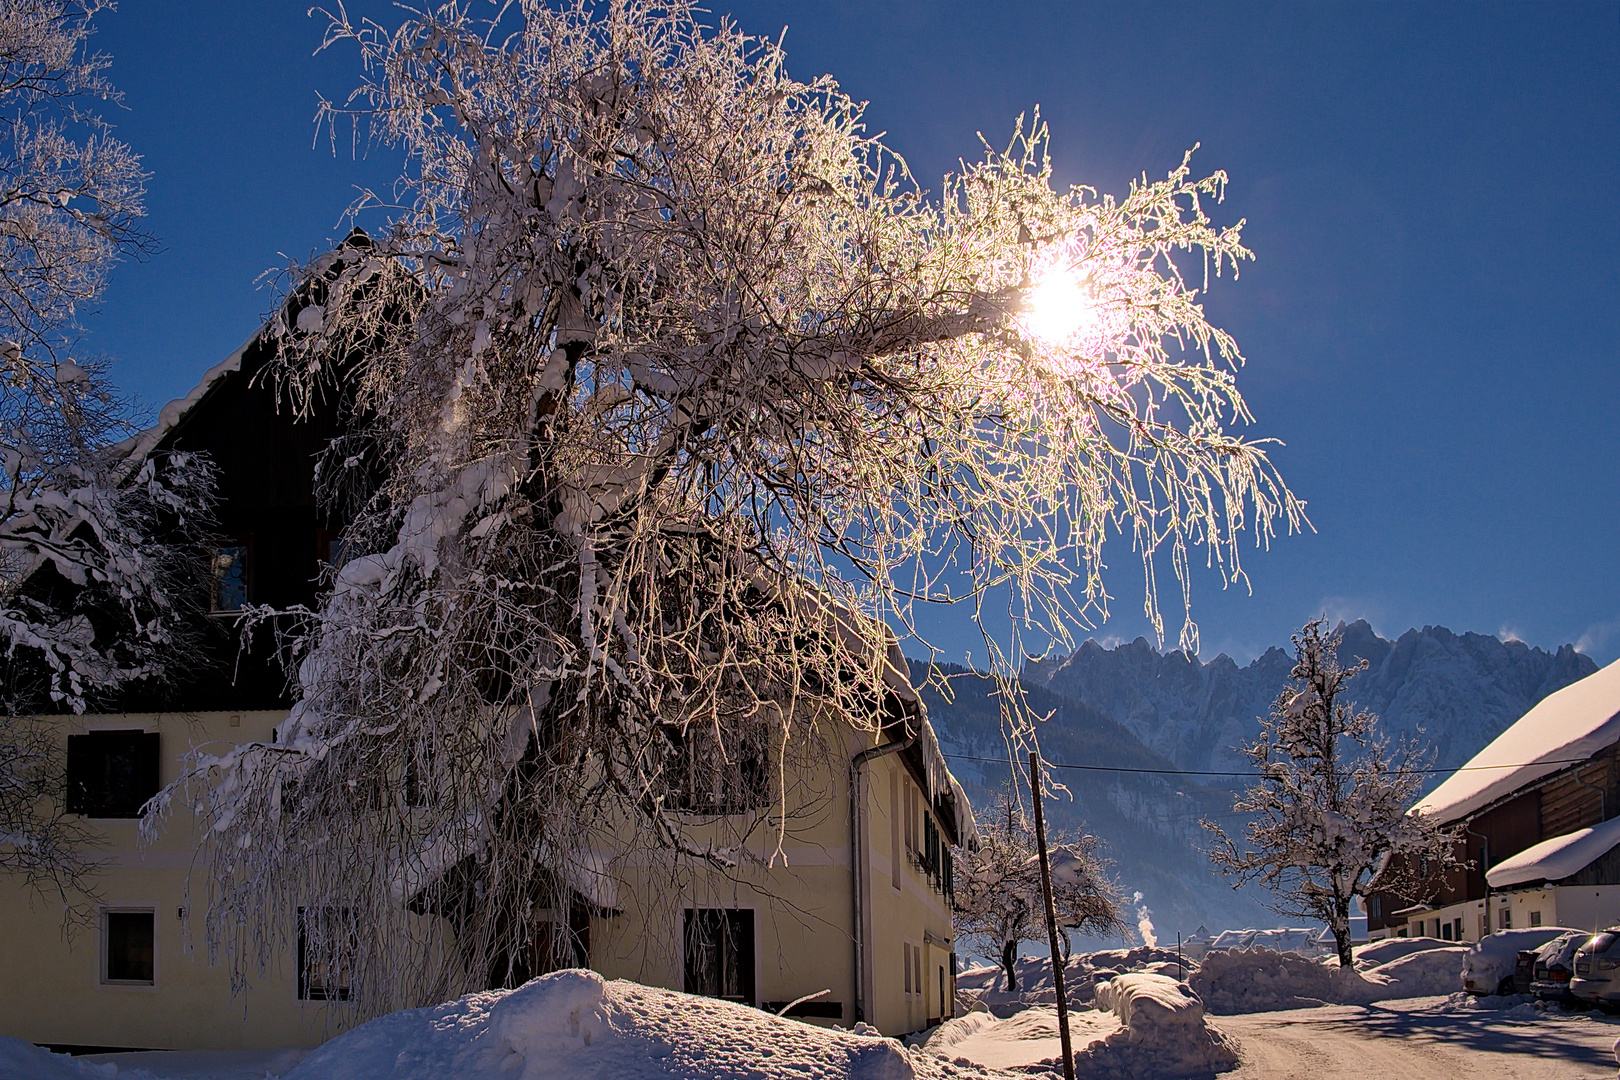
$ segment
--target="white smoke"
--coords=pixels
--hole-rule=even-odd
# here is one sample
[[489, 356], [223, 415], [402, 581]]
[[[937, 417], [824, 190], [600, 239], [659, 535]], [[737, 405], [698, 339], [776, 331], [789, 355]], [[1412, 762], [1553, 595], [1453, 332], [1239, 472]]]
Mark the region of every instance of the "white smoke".
[[1136, 906], [1138, 920], [1137, 929], [1144, 943], [1150, 947], [1157, 947], [1157, 934], [1151, 918], [1151, 910], [1142, 902], [1143, 894], [1138, 891], [1133, 894], [1130, 902]]

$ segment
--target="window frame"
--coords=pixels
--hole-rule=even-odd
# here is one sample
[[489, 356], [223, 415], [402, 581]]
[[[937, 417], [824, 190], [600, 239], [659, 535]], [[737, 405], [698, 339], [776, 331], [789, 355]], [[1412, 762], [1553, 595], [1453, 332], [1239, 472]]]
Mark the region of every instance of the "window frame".
[[[252, 533], [220, 534], [211, 548], [207, 616], [219, 618], [229, 618], [239, 616], [242, 611], [254, 602], [254, 576], [255, 562], [254, 537]], [[245, 550], [245, 564], [242, 576], [242, 606], [234, 608], [216, 607], [219, 597], [218, 587], [219, 579], [215, 574], [214, 563], [224, 549], [231, 547], [240, 548]]]
[[[157, 989], [159, 972], [156, 906], [149, 904], [106, 904], [98, 909], [99, 934], [98, 955], [98, 986], [105, 989], [144, 991], [153, 991]], [[152, 976], [150, 980], [130, 979], [114, 979], [109, 976], [110, 928], [109, 915], [139, 915], [145, 914], [151, 921], [151, 962]]]
[[[162, 790], [162, 756], [161, 734], [141, 727], [95, 728], [67, 736], [66, 787], [63, 805], [66, 812], [94, 820], [125, 820], [138, 819], [147, 803]], [[104, 763], [109, 755], [105, 744], [115, 741], [120, 736], [130, 744], [135, 758], [131, 782], [137, 794], [117, 804], [110, 798], [111, 790], [91, 789], [85, 775], [91, 763], [81, 756], [75, 766], [76, 749], [79, 755], [97, 754], [96, 764]], [[136, 801], [136, 795], [147, 788], [151, 789]], [[92, 795], [110, 796], [97, 801]]]
[[353, 972], [338, 972], [347, 975], [334, 993], [323, 984], [319, 988], [312, 985], [307, 947], [308, 943], [307, 920], [309, 912], [327, 916], [335, 913], [338, 920], [347, 919], [354, 921], [353, 908], [336, 904], [298, 905], [295, 910], [296, 934], [296, 998], [301, 1002], [342, 1003], [353, 999]]

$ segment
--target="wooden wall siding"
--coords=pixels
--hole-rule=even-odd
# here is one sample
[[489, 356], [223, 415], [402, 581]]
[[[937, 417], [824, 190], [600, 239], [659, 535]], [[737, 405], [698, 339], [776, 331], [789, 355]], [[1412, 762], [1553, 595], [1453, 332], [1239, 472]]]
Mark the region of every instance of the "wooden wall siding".
[[[1614, 782], [1617, 772], [1614, 759], [1615, 747], [1596, 755], [1592, 765], [1584, 766], [1545, 785], [1542, 790], [1541, 827], [1543, 838], [1558, 836], [1599, 823], [1606, 816], [1615, 816], [1619, 810]], [[1591, 787], [1576, 782], [1576, 772], [1588, 784], [1603, 788], [1604, 796]]]
[[1620, 885], [1620, 844], [1577, 873], [1559, 881], [1555, 884], [1571, 886], [1597, 886]]
[[[244, 354], [240, 370], [222, 377], [165, 437], [160, 447], [207, 453], [218, 470], [217, 528], [222, 537], [252, 537], [247, 601], [279, 607], [315, 604], [320, 567], [319, 530], [339, 526], [319, 513], [314, 493], [315, 459], [341, 430], [341, 406], [332, 395], [308, 419], [297, 422], [268, 379], [256, 379], [271, 356], [271, 348], [257, 341]], [[232, 618], [210, 617], [206, 645], [178, 686], [163, 689], [162, 700], [148, 700], [150, 691], [129, 694], [121, 705], [126, 711], [264, 709], [287, 707], [291, 702], [286, 674], [274, 654], [273, 633], [262, 628], [244, 652]]]

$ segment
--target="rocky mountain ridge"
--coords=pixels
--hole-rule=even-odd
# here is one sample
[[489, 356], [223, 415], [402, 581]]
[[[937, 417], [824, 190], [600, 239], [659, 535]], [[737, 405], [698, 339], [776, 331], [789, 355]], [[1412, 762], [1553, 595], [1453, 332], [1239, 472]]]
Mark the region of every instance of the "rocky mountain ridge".
[[[1246, 786], [1242, 777], [1175, 775], [1174, 769], [1248, 771], [1249, 762], [1236, 748], [1253, 739], [1292, 666], [1292, 651], [1274, 647], [1242, 668], [1224, 654], [1206, 662], [1138, 640], [1109, 649], [1089, 640], [1072, 654], [1027, 665], [1022, 679], [1032, 708], [1051, 717], [1039, 733], [1047, 760], [1087, 768], [1056, 771], [1071, 793], [1047, 804], [1054, 827], [1089, 831], [1101, 837], [1127, 895], [1136, 893], [1164, 941], [1203, 924], [1213, 928], [1276, 925], [1258, 889], [1235, 890], [1209, 868], [1200, 818], [1216, 818], [1232, 832], [1243, 827], [1231, 810], [1235, 792]], [[1458, 767], [1545, 696], [1597, 670], [1597, 664], [1568, 645], [1552, 652], [1493, 637], [1426, 626], [1389, 641], [1362, 621], [1342, 625], [1341, 661], [1365, 658], [1369, 668], [1349, 683], [1354, 702], [1378, 714], [1386, 736], [1415, 736], [1434, 749], [1439, 767]], [[948, 761], [976, 806], [985, 806], [1010, 775], [993, 682], [976, 673], [946, 665], [953, 693], [949, 701], [930, 689], [923, 694]], [[925, 673], [916, 661], [913, 679], [920, 683]]]
[[[1365, 620], [1341, 624], [1340, 661], [1368, 660], [1368, 669], [1350, 681], [1348, 692], [1354, 703], [1379, 715], [1381, 732], [1394, 739], [1410, 735], [1433, 748], [1439, 768], [1457, 768], [1546, 695], [1596, 671], [1598, 665], [1568, 644], [1553, 652], [1476, 633], [1457, 634], [1439, 625], [1410, 630], [1393, 641], [1379, 637]], [[1223, 653], [1206, 663], [1175, 650], [1161, 653], [1143, 638], [1109, 649], [1088, 640], [1071, 655], [1044, 659], [1026, 666], [1024, 680], [1096, 709], [1131, 731], [1143, 744], [1188, 770], [1243, 769], [1249, 764], [1239, 748], [1252, 740], [1293, 665], [1292, 651], [1273, 647], [1243, 668]]]

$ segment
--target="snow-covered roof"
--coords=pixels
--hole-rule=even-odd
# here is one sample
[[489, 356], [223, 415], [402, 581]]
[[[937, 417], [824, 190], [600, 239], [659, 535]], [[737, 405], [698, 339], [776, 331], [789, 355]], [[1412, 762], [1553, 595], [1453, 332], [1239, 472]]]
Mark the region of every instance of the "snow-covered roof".
[[1487, 872], [1486, 879], [1491, 887], [1500, 888], [1537, 881], [1555, 881], [1574, 875], [1620, 844], [1620, 817], [1580, 830], [1543, 841], [1499, 863]]
[[1620, 740], [1620, 660], [1546, 697], [1413, 808], [1442, 824], [1456, 821], [1539, 779], [1560, 771]]

